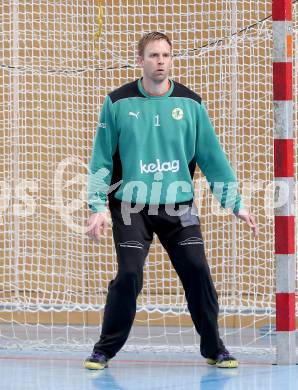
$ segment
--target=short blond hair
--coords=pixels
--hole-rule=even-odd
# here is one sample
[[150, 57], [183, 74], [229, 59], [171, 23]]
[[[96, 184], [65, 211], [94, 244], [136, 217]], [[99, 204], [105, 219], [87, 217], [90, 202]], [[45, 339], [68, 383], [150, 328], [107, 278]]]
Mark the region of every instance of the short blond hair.
[[160, 32], [155, 31], [146, 34], [139, 40], [138, 45], [138, 55], [142, 57], [144, 56], [144, 50], [148, 43], [157, 40], [165, 40], [169, 45], [172, 50], [172, 44], [170, 38], [166, 35]]

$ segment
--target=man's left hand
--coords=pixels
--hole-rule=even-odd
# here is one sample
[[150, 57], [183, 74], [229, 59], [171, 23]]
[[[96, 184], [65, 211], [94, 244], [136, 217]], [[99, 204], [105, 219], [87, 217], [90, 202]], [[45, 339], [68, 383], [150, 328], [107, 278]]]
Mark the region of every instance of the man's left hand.
[[247, 210], [243, 209], [242, 209], [237, 213], [235, 214], [237, 218], [238, 218], [244, 221], [253, 231], [253, 232], [255, 239], [258, 235], [258, 226], [254, 218]]

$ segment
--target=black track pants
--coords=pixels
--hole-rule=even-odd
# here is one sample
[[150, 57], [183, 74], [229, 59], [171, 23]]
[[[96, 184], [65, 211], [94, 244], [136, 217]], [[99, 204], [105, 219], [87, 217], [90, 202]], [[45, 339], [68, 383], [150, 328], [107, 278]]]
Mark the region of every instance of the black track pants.
[[218, 334], [218, 297], [212, 281], [208, 264], [206, 260], [203, 242], [198, 217], [194, 214], [191, 201], [186, 204], [175, 205], [177, 207], [183, 207], [185, 212], [181, 215], [168, 215], [167, 209], [162, 205], [150, 212], [148, 204], [139, 212], [130, 214], [131, 224], [127, 226], [127, 202], [113, 202], [111, 209], [113, 236], [117, 253], [118, 271], [116, 276], [109, 284], [100, 339], [94, 346], [94, 351], [103, 353], [109, 358], [114, 357], [127, 340], [136, 314], [136, 302], [143, 285], [143, 268], [146, 257], [155, 232], [163, 246], [166, 250], [183, 286], [190, 314], [196, 329], [201, 337], [200, 351], [203, 357], [213, 357], [224, 349], [224, 345]]

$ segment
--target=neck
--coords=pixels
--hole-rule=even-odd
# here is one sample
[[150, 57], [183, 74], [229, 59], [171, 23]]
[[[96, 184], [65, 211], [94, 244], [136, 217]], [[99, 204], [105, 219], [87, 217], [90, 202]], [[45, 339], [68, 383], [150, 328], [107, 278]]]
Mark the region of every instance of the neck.
[[171, 84], [170, 85], [170, 80], [167, 78], [161, 82], [155, 82], [143, 76], [142, 81], [141, 79], [142, 85], [143, 87], [146, 92], [151, 95], [156, 96], [162, 95], [166, 93], [170, 88]]

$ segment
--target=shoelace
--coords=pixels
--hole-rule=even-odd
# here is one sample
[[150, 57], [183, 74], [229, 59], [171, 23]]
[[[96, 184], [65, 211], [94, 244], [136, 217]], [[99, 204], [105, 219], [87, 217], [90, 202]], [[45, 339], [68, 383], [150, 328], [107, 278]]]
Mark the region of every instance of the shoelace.
[[95, 359], [98, 359], [105, 358], [104, 355], [94, 352], [93, 352], [91, 357]]
[[221, 353], [218, 355], [224, 358], [230, 357], [230, 355], [229, 351], [227, 351], [226, 349]]

